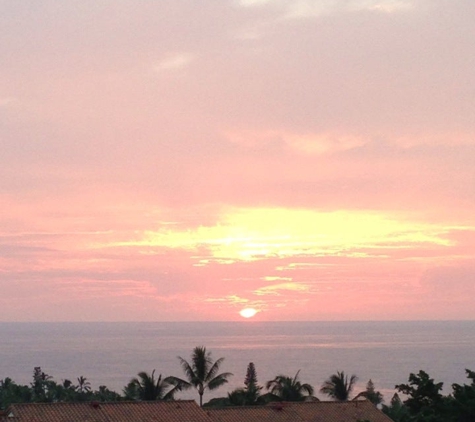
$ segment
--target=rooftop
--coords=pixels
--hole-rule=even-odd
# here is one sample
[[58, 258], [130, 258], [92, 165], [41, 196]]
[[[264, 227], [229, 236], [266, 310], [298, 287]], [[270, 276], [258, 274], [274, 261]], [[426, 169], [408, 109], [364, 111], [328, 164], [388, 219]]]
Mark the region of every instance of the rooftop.
[[346, 402], [325, 402], [273, 403], [263, 406], [229, 407], [218, 409], [201, 409], [194, 400], [188, 401], [170, 401], [87, 403], [39, 403], [17, 404], [11, 405], [0, 419], [5, 421], [48, 422], [127, 422], [135, 421], [142, 422], [357, 422], [367, 420], [374, 422], [392, 422], [390, 418], [377, 409], [373, 404], [366, 400]]
[[208, 413], [213, 421], [218, 422], [327, 422], [354, 422], [366, 420], [373, 422], [392, 422], [392, 420], [378, 409], [370, 402], [366, 400], [357, 401], [343, 402], [322, 402], [272, 403], [266, 406], [233, 407], [220, 409], [210, 410]]
[[210, 422], [210, 418], [198, 405], [194, 400], [188, 401], [156, 401], [144, 402], [74, 403], [42, 403], [14, 404], [9, 407], [5, 420], [10, 421], [47, 422], [127, 422], [135, 421], [146, 422]]

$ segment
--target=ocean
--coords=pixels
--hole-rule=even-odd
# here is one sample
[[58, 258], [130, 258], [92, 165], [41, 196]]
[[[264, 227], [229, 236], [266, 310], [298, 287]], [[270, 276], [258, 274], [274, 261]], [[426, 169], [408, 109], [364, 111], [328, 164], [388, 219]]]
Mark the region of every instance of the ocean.
[[[366, 383], [370, 378], [388, 403], [397, 384], [406, 383], [411, 372], [425, 371], [438, 382], [443, 380], [445, 393], [451, 392], [451, 383], [463, 383], [467, 381], [465, 368], [475, 370], [475, 321], [361, 322], [257, 322], [252, 320], [240, 322], [183, 322], [105, 323], [0, 323], [0, 378], [10, 377], [19, 384], [31, 383], [34, 366], [41, 366], [42, 370], [59, 382], [67, 378], [75, 382], [80, 375], [86, 377], [95, 390], [102, 384], [118, 392], [140, 371], [150, 372], [155, 369], [157, 374], [183, 376], [177, 355], [188, 360], [194, 346], [206, 346], [214, 359], [225, 358], [221, 371], [234, 373], [229, 383], [216, 391], [205, 393], [205, 401], [213, 397], [224, 396], [234, 388], [242, 387], [248, 363], [254, 361], [260, 385], [280, 374], [293, 376], [300, 370], [300, 381], [313, 385], [317, 391], [325, 379], [337, 371], [358, 375], [359, 380], [354, 393], [364, 390]], [[181, 393], [176, 397], [184, 399], [197, 398], [193, 391]]]

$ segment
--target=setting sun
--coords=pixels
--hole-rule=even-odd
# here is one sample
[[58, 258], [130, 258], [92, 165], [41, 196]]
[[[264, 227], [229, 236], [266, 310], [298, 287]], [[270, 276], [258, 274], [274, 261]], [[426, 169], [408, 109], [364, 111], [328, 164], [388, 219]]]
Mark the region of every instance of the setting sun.
[[246, 309], [242, 309], [239, 313], [243, 318], [250, 318], [254, 317], [257, 313], [258, 312], [256, 309], [252, 308], [244, 308]]

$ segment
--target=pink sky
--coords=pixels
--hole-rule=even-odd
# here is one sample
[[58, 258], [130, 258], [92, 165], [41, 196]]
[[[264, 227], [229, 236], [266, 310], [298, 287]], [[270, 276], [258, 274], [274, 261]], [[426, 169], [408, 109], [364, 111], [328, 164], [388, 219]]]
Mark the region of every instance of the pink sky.
[[242, 307], [258, 309], [255, 320], [475, 319], [475, 2], [471, 0], [168, 0], [154, 2], [143, 0], [23, 1], [3, 0], [0, 9], [0, 321], [238, 320]]

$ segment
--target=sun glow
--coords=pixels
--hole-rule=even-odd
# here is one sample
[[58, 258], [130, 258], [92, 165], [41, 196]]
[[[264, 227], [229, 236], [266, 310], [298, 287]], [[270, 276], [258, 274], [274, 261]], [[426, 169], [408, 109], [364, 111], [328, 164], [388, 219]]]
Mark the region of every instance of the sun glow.
[[209, 255], [201, 258], [218, 260], [222, 263], [232, 264], [236, 261], [253, 261], [258, 259], [291, 257], [312, 255], [317, 256], [341, 255], [352, 256], [356, 253], [364, 254], [370, 250], [384, 248], [405, 249], [426, 244], [449, 246], [451, 242], [446, 238], [447, 228], [428, 224], [401, 220], [388, 215], [362, 211], [317, 212], [310, 210], [292, 210], [280, 208], [262, 208], [258, 209], [226, 209], [213, 225], [182, 229], [167, 226], [160, 231], [144, 231], [142, 239], [116, 243], [116, 246], [137, 246], [145, 248], [167, 248], [200, 251], [207, 250]]
[[254, 317], [257, 313], [258, 312], [256, 309], [252, 308], [243, 308], [239, 313], [242, 317], [247, 319], [250, 318]]

